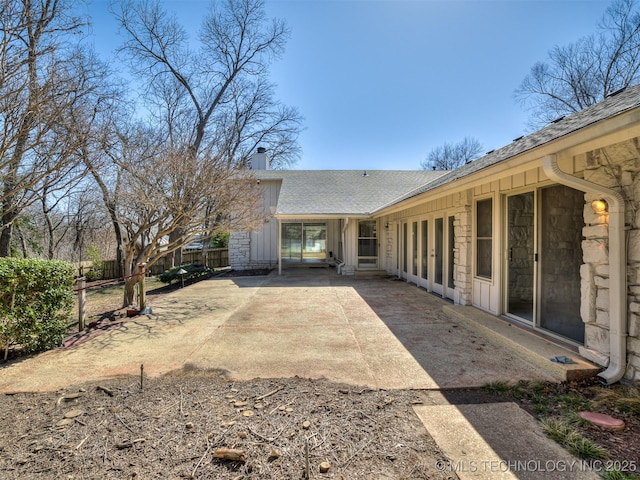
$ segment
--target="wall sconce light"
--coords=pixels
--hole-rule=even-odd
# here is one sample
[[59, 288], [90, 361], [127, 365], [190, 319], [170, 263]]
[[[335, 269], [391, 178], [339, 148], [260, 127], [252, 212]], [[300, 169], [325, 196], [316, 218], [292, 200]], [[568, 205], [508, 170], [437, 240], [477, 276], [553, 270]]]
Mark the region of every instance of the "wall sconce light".
[[385, 222], [384, 226], [385, 230], [388, 230], [389, 228], [389, 222]]
[[608, 205], [606, 201], [602, 199], [596, 199], [591, 202], [591, 206], [595, 214], [600, 215], [607, 213], [608, 209]]
[[257, 179], [257, 184], [260, 185], [261, 181], [260, 179]]

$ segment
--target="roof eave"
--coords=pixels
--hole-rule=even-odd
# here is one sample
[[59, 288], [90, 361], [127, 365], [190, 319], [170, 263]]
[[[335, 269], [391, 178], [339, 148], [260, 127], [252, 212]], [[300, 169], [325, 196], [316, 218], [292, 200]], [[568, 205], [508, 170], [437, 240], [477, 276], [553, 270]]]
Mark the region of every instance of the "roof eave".
[[480, 176], [487, 181], [491, 181], [493, 176], [498, 176], [506, 170], [522, 166], [528, 163], [538, 162], [542, 164], [544, 156], [582, 146], [587, 150], [598, 148], [603, 138], [636, 126], [640, 123], [640, 106], [636, 106], [612, 116], [590, 124], [510, 157], [455, 179], [451, 181], [397, 202], [393, 202], [373, 211], [371, 215], [378, 216], [386, 215], [409, 208], [415, 204], [427, 201], [432, 197], [442, 196], [443, 191], [450, 193], [464, 189], [471, 183], [475, 183]]

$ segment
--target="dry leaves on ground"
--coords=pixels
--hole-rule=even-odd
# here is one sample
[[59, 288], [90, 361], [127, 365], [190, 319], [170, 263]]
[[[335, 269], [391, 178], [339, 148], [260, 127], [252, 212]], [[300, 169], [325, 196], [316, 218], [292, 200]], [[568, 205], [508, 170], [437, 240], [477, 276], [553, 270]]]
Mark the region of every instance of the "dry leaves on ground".
[[260, 379], [244, 382], [232, 382], [214, 373], [183, 373], [156, 379], [145, 379], [142, 391], [138, 379], [129, 378], [70, 388], [56, 393], [3, 395], [0, 400], [3, 417], [0, 424], [3, 440], [0, 447], [0, 477], [8, 479], [93, 478], [214, 478], [218, 479], [311, 478], [363, 479], [377, 478], [410, 479], [443, 479], [451, 477], [435, 468], [436, 461], [445, 459], [412, 410], [412, 404], [419, 403], [420, 392], [371, 390], [297, 378], [272, 380]]

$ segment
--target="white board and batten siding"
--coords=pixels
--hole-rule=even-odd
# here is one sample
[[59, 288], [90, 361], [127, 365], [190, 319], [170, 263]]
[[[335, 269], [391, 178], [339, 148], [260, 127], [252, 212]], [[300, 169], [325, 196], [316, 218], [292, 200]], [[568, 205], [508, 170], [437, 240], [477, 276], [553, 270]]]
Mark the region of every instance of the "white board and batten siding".
[[278, 227], [277, 220], [271, 213], [271, 207], [276, 207], [281, 185], [281, 181], [267, 181], [263, 180], [261, 185], [264, 190], [261, 207], [263, 212], [269, 216], [269, 221], [264, 224], [261, 229], [251, 232], [250, 253], [252, 264], [261, 265], [268, 267], [274, 267], [277, 265], [278, 253], [277, 249]]

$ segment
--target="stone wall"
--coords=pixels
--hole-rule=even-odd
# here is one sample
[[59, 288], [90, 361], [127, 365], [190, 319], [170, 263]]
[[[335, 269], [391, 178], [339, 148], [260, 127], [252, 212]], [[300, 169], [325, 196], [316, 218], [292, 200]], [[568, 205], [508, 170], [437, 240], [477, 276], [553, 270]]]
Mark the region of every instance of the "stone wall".
[[396, 274], [396, 265], [394, 255], [394, 236], [397, 228], [395, 222], [390, 222], [386, 219], [383, 219], [383, 224], [388, 225], [388, 228], [385, 228], [384, 264], [386, 271], [390, 274]]
[[232, 232], [229, 241], [229, 259], [231, 268], [237, 270], [243, 270], [252, 268], [250, 265], [250, 236], [249, 232]]
[[229, 241], [229, 262], [232, 269], [237, 270], [247, 270], [269, 268], [273, 268], [274, 266], [273, 262], [268, 260], [261, 261], [251, 258], [251, 237], [249, 232], [232, 232]]
[[583, 263], [580, 270], [581, 280], [581, 316], [585, 326], [585, 339], [584, 346], [581, 350], [581, 354], [596, 363], [604, 366], [608, 365], [609, 343], [609, 295], [608, 282], [609, 276], [608, 253], [608, 228], [606, 215], [596, 215], [591, 208], [591, 196], [585, 195], [586, 201], [584, 208], [584, 218], [585, 226], [583, 230], [584, 239], [582, 243]]
[[[625, 376], [627, 380], [640, 381], [640, 231], [638, 227], [640, 223], [640, 142], [638, 138], [589, 152], [581, 158], [576, 158], [576, 164], [585, 164], [584, 179], [620, 192], [625, 199], [626, 223], [628, 227], [627, 234], [627, 296], [628, 300], [627, 347], [627, 367]], [[585, 346], [579, 350], [583, 356], [603, 366], [608, 365], [609, 343], [609, 278], [610, 274], [608, 244], [608, 214], [595, 214], [590, 203], [597, 198], [585, 194], [583, 241], [582, 245], [584, 263], [581, 268], [581, 315], [585, 325]]]
[[465, 205], [462, 210], [455, 215], [454, 228], [455, 247], [454, 250], [454, 271], [455, 293], [454, 303], [462, 305], [471, 305], [472, 299], [472, 262], [470, 249], [472, 242], [472, 221], [473, 217], [472, 212], [471, 205]]

